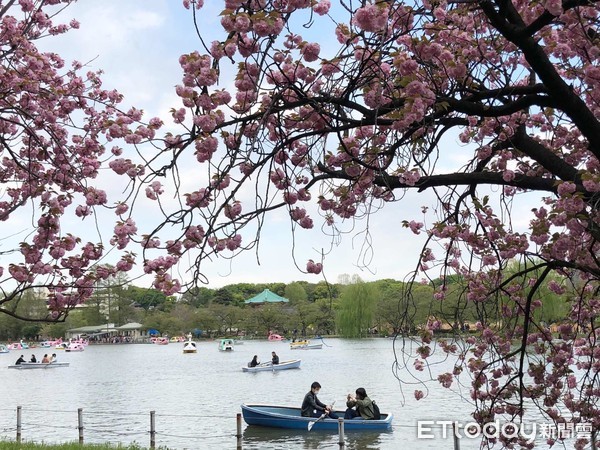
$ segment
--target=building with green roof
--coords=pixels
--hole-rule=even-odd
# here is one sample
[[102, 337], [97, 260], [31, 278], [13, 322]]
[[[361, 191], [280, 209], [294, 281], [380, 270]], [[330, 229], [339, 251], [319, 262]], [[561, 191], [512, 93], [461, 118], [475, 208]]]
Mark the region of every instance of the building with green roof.
[[261, 305], [267, 303], [288, 303], [289, 300], [276, 294], [272, 292], [268, 289], [265, 289], [264, 291], [253, 297], [249, 299], [245, 300], [245, 304], [256, 305]]

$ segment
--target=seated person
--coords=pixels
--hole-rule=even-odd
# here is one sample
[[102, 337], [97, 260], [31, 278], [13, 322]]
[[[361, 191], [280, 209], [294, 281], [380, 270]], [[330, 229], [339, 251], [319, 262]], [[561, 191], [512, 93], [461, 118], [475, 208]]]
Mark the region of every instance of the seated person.
[[361, 387], [355, 390], [356, 396], [348, 394], [346, 404], [348, 408], [345, 413], [344, 419], [354, 419], [371, 420], [375, 418], [374, 408], [371, 400], [367, 395], [366, 390]]
[[36, 363], [37, 361], [37, 360], [34, 354], [32, 354], [30, 360], [31, 363]]
[[304, 417], [314, 417], [318, 418], [325, 414], [328, 418], [336, 419], [339, 417], [332, 411], [331, 406], [326, 405], [319, 401], [317, 395], [320, 390], [321, 386], [318, 382], [314, 381], [311, 386], [311, 390], [305, 395], [301, 408], [301, 415]]
[[50, 362], [55, 362], [57, 361], [57, 357], [56, 353], [53, 353], [50, 359]]
[[279, 364], [279, 358], [277, 354], [273, 351], [272, 354], [272, 364], [275, 365]]
[[23, 355], [21, 355], [15, 363], [15, 365], [20, 365], [21, 363], [25, 363], [25, 361]]
[[257, 360], [257, 355], [254, 355], [254, 356], [251, 362], [248, 363], [248, 367], [255, 367], [259, 365], [260, 364]]
[[47, 354], [45, 354], [41, 362], [46, 364], [49, 363], [50, 363], [50, 359]]

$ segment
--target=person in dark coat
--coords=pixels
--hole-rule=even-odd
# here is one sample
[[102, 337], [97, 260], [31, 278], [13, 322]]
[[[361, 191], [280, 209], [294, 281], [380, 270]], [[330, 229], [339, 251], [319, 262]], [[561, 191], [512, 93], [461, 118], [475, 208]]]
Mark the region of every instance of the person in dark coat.
[[26, 362], [23, 355], [22, 354], [16, 362], [15, 365], [19, 365]]
[[319, 401], [317, 395], [320, 390], [321, 385], [316, 381], [311, 384], [311, 389], [305, 396], [301, 408], [301, 415], [304, 417], [315, 417], [317, 418], [325, 414], [330, 418], [337, 419], [338, 417], [332, 410], [330, 406], [326, 405]]
[[34, 354], [32, 354], [30, 360], [31, 363], [36, 363], [37, 361], [37, 360]]
[[279, 358], [277, 354], [273, 350], [272, 355], [272, 361], [271, 361], [273, 365], [275, 365], [279, 364]]
[[257, 360], [257, 355], [254, 355], [254, 356], [251, 362], [248, 363], [248, 367], [255, 367], [260, 364]]

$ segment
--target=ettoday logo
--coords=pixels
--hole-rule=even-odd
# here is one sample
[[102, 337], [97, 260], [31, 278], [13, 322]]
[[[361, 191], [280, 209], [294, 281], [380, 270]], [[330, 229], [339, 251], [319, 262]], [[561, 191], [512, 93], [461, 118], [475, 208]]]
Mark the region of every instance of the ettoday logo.
[[538, 436], [546, 439], [550, 438], [557, 439], [582, 438], [591, 439], [592, 425], [588, 423], [562, 423], [556, 424], [541, 423], [519, 424], [512, 422], [502, 422], [498, 420], [481, 425], [475, 422], [469, 422], [465, 423], [445, 420], [423, 420], [417, 422], [417, 439], [434, 439], [438, 437], [437, 430], [441, 429], [441, 438], [445, 439], [449, 437], [473, 439], [484, 438], [492, 439], [505, 438], [511, 439], [516, 438], [524, 438], [527, 443], [533, 443]]

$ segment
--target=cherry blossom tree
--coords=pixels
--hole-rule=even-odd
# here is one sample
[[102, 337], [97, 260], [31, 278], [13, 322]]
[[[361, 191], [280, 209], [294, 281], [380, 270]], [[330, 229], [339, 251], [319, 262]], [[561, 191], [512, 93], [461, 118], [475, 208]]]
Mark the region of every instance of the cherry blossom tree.
[[[62, 320], [70, 310], [90, 296], [96, 282], [129, 270], [134, 262], [134, 254], [125, 250], [137, 226], [126, 214], [128, 207], [125, 202], [110, 198], [97, 179], [101, 170], [110, 168], [134, 188], [136, 178], [143, 174], [144, 166], [118, 156], [122, 153], [119, 142], [138, 144], [153, 138], [161, 123], [156, 118], [143, 125], [140, 110], [119, 111], [122, 96], [117, 91], [104, 89], [98, 72], [86, 71], [82, 63], [74, 61], [70, 66], [56, 53], [38, 51], [36, 41], [64, 33], [79, 26], [75, 20], [66, 23], [54, 23], [55, 16], [70, 4], [72, 0], [0, 0], [0, 215], [2, 238], [0, 270], [0, 312], [27, 320]], [[33, 289], [40, 290], [47, 295], [48, 313], [35, 317], [19, 314], [16, 306], [23, 295]], [[104, 210], [110, 212], [114, 227], [114, 236], [106, 243], [100, 235], [98, 242], [88, 241], [80, 235], [98, 227], [99, 213]], [[114, 267], [105, 265], [102, 260], [111, 248], [116, 256]]]
[[[434, 318], [422, 330], [417, 351], [399, 361], [398, 374], [423, 371], [440, 352], [455, 361], [454, 368], [432, 376], [449, 389], [468, 380], [474, 418], [483, 424], [500, 417], [521, 420], [533, 407], [552, 420], [600, 424], [600, 352], [598, 330], [600, 265], [598, 260], [600, 168], [600, 27], [598, 0], [426, 0], [415, 2], [388, 0], [225, 0], [220, 18], [222, 36], [208, 36], [198, 30], [200, 50], [180, 56], [183, 78], [175, 90], [182, 102], [171, 111], [181, 131], [165, 137], [165, 151], [172, 155], [168, 163], [153, 164], [146, 195], [159, 202], [163, 184], [193, 154], [199, 169], [204, 167], [208, 182], [181, 194], [181, 206], [165, 210], [165, 221], [144, 236], [146, 272], [156, 274], [156, 287], [170, 289], [178, 283], [169, 273], [185, 254], [195, 255], [194, 280], [202, 279], [202, 263], [216, 256], [231, 257], [258, 244], [261, 225], [273, 210], [287, 210], [295, 232], [319, 225], [334, 236], [343, 223], [368, 218], [379, 208], [402, 202], [405, 191], [434, 192], [437, 204], [424, 206], [422, 218], [407, 218], [403, 226], [428, 238], [409, 287], [420, 278], [442, 279], [431, 301], [444, 302], [450, 275], [464, 284], [459, 300], [477, 309], [476, 334], [464, 340], [433, 340], [439, 321]], [[555, 294], [566, 294], [569, 313], [554, 327], [536, 320], [535, 312], [544, 306], [539, 287], [547, 285]], [[536, 202], [524, 227], [513, 224], [513, 208], [523, 199]], [[411, 326], [411, 289], [401, 300], [407, 329]], [[307, 262], [305, 271], [319, 274], [327, 261], [316, 258]], [[499, 444], [532, 446], [518, 437], [501, 437]], [[205, 2], [185, 0], [195, 19]], [[244, 189], [256, 190], [252, 202], [242, 201]], [[161, 236], [175, 230], [179, 235], [162, 243]], [[154, 249], [166, 249], [167, 255], [151, 258]], [[234, 70], [233, 82], [224, 76]], [[520, 270], [506, 272], [508, 264]], [[587, 437], [576, 441], [581, 449]]]

